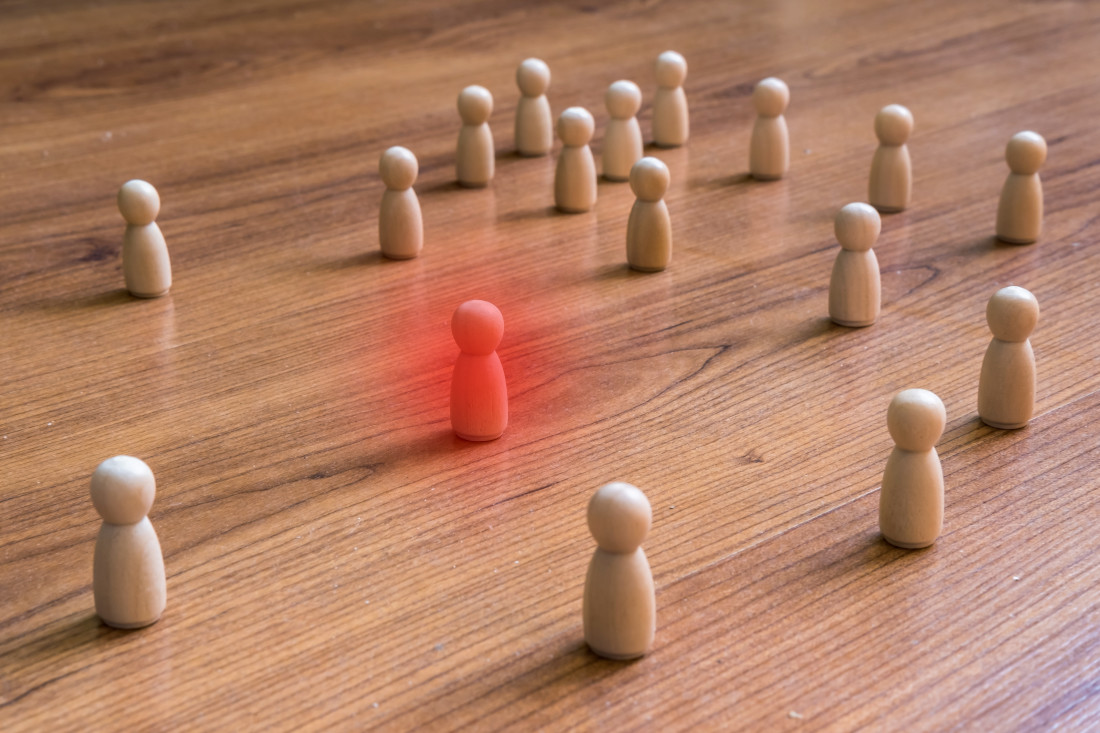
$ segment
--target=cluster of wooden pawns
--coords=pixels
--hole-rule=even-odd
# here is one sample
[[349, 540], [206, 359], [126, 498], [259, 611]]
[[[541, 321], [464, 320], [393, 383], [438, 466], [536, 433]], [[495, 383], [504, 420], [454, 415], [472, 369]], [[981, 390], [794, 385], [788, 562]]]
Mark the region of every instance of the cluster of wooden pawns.
[[[593, 652], [612, 659], [638, 658], [650, 649], [656, 630], [655, 591], [651, 572], [641, 545], [651, 526], [651, 507], [641, 490], [617, 481], [599, 488], [589, 502], [587, 520], [598, 547], [588, 568], [583, 603], [584, 637]], [[110, 626], [134, 629], [157, 621], [166, 604], [164, 563], [155, 531], [147, 518], [156, 487], [150, 468], [137, 458], [116, 455], [98, 466], [90, 482], [93, 504], [104, 520], [94, 552], [94, 594], [97, 614]], [[834, 264], [829, 291], [829, 317], [844, 327], [873, 325], [880, 312], [880, 274], [873, 248], [882, 227], [879, 212], [898, 212], [909, 206], [912, 184], [911, 163], [906, 143], [914, 125], [911, 113], [901, 105], [889, 105], [878, 112], [873, 126], [880, 143], [872, 161], [868, 203], [848, 203], [835, 217], [835, 235], [841, 247]], [[908, 388], [892, 398], [886, 424], [896, 445], [886, 464], [880, 496], [879, 526], [887, 542], [904, 549], [932, 545], [942, 531], [944, 489], [942, 469], [935, 446], [947, 422], [944, 404], [932, 391]], [[632, 268], [646, 273], [664, 270], [671, 257], [671, 223], [663, 198], [670, 174], [662, 160], [643, 156], [643, 139], [637, 118], [642, 92], [632, 81], [615, 81], [604, 96], [609, 116], [602, 152], [603, 176], [612, 181], [628, 180], [637, 198], [627, 224], [627, 260]], [[993, 335], [981, 368], [978, 391], [978, 414], [987, 425], [1004, 430], [1024, 427], [1033, 415], [1036, 365], [1029, 339], [1040, 311], [1034, 295], [1015, 285], [997, 291], [987, 303], [987, 320]], [[453, 430], [465, 440], [486, 441], [501, 437], [509, 419], [505, 375], [496, 351], [505, 330], [502, 314], [492, 303], [473, 299], [459, 306], [451, 319], [452, 333], [460, 349], [453, 372], [450, 407]], [[165, 242], [155, 222], [160, 200], [151, 184], [134, 180], [123, 185], [117, 200], [127, 223], [122, 256], [127, 289], [137, 297], [155, 297], [168, 293], [172, 276]], [[1005, 151], [1010, 173], [1003, 188], [995, 222], [999, 240], [1025, 245], [1039, 239], [1044, 201], [1038, 171], [1046, 156], [1045, 140], [1033, 131], [1013, 135]], [[380, 203], [379, 236], [382, 254], [393, 259], [415, 258], [422, 250], [424, 225], [413, 187], [419, 169], [415, 155], [404, 147], [391, 147], [380, 157], [380, 175], [387, 188]], [[569, 107], [558, 117], [557, 132], [563, 143], [555, 172], [554, 199], [559, 211], [574, 213], [589, 211], [596, 203], [597, 169], [588, 144], [594, 132], [594, 117], [582, 107]], [[758, 116], [750, 142], [750, 174], [761, 181], [783, 178], [789, 168], [789, 141], [784, 115], [790, 92], [781, 80], [769, 77], [756, 85], [752, 97]], [[494, 142], [488, 124], [493, 98], [486, 88], [471, 85], [457, 97], [462, 124], [455, 157], [458, 183], [467, 187], [487, 187], [494, 174]], [[522, 95], [515, 115], [515, 146], [522, 156], [547, 155], [554, 141], [547, 92], [550, 80], [549, 66], [533, 57], [520, 63], [516, 79]], [[688, 68], [682, 55], [669, 50], [657, 58], [652, 132], [657, 146], [676, 147], [688, 141], [689, 117], [682, 85]]]

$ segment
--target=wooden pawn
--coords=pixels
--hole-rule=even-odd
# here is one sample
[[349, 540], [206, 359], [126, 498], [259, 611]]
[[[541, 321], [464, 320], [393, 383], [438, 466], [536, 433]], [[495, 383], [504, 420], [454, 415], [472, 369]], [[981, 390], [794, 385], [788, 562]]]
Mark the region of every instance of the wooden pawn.
[[1013, 136], [1007, 144], [1005, 154], [1010, 171], [1003, 186], [997, 211], [996, 236], [1001, 241], [1017, 244], [1028, 244], [1036, 242], [1041, 233], [1043, 220], [1043, 189], [1038, 171], [1046, 159], [1047, 147], [1044, 138], [1035, 132], [1025, 131]]
[[790, 93], [786, 84], [778, 78], [770, 77], [758, 83], [754, 89], [752, 99], [757, 115], [752, 134], [750, 145], [750, 173], [756, 180], [776, 180], [782, 178], [788, 170], [790, 161], [789, 146], [789, 135], [784, 113], [789, 103]]
[[629, 179], [632, 166], [643, 157], [643, 142], [641, 130], [636, 115], [641, 106], [642, 100], [641, 90], [635, 83], [625, 80], [620, 80], [611, 84], [605, 94], [605, 104], [610, 118], [603, 138], [602, 164], [604, 177], [611, 181], [625, 181]]
[[664, 270], [670, 261], [672, 249], [672, 234], [669, 212], [663, 198], [669, 186], [670, 174], [666, 164], [654, 157], [643, 157], [632, 166], [629, 179], [631, 188], [637, 199], [632, 208], [628, 219], [626, 248], [628, 264], [632, 269], [643, 272], [654, 272]]
[[897, 394], [890, 403], [887, 416], [888, 431], [896, 444], [888, 459], [883, 477], [880, 495], [879, 518], [880, 529], [887, 542], [898, 547], [912, 549], [927, 547], [934, 543], [942, 531], [944, 499], [944, 483], [941, 463], [935, 445], [942, 434], [946, 421], [946, 412], [942, 401], [932, 392], [922, 389], [907, 389]]
[[912, 168], [909, 152], [906, 143], [912, 132], [914, 123], [912, 113], [902, 105], [892, 104], [881, 109], [875, 117], [874, 128], [880, 143], [873, 158], [869, 182], [869, 203], [882, 213], [903, 211], [910, 203], [912, 186]]
[[486, 187], [494, 176], [495, 156], [493, 137], [488, 123], [493, 107], [493, 99], [491, 93], [483, 86], [474, 85], [464, 88], [458, 98], [458, 109], [462, 122], [456, 150], [456, 174], [458, 183], [463, 187], [477, 188]]
[[620, 660], [637, 658], [647, 653], [652, 645], [656, 628], [656, 609], [655, 588], [649, 563], [641, 546], [651, 526], [652, 514], [649, 502], [640, 490], [628, 483], [614, 482], [604, 486], [595, 492], [588, 505], [587, 516], [588, 526], [598, 546], [591, 559], [585, 581], [582, 615], [585, 641], [594, 653], [605, 658]]
[[875, 323], [880, 310], [881, 296], [880, 272], [876, 256], [872, 248], [881, 232], [881, 219], [875, 208], [863, 203], [852, 203], [843, 207], [834, 220], [834, 231], [841, 248], [834, 262], [829, 289], [829, 314], [832, 321], [845, 327], [864, 327]]
[[162, 551], [155, 531], [147, 516], [155, 497], [155, 479], [148, 465], [136, 458], [122, 455], [110, 458], [101, 463], [92, 475], [90, 490], [93, 505], [103, 520], [95, 545], [93, 576], [93, 591], [96, 613], [105, 624], [116, 628], [131, 629], [151, 625], [160, 618], [166, 605], [166, 580]]
[[560, 211], [571, 213], [588, 212], [595, 204], [597, 196], [597, 178], [595, 162], [589, 144], [594, 131], [594, 119], [588, 111], [581, 107], [570, 107], [563, 111], [557, 122], [557, 132], [563, 143], [556, 165], [554, 182], [555, 204]]
[[1027, 425], [1033, 415], [1036, 384], [1036, 367], [1034, 354], [1029, 338], [1039, 319], [1039, 305], [1034, 295], [1022, 287], [1011, 286], [998, 290], [988, 301], [986, 312], [987, 321], [993, 336], [983, 359], [978, 387], [978, 411], [980, 419], [989, 426], [1000, 429], [1018, 429]]
[[379, 171], [386, 188], [381, 201], [379, 217], [379, 241], [382, 254], [387, 258], [399, 260], [417, 257], [421, 251], [423, 242], [423, 220], [418, 198], [412, 187], [418, 175], [418, 162], [414, 154], [404, 147], [395, 146], [386, 150], [380, 158]]
[[127, 223], [122, 245], [122, 263], [126, 288], [133, 296], [141, 298], [155, 298], [167, 294], [172, 284], [171, 264], [165, 240], [155, 220], [160, 208], [160, 200], [156, 189], [146, 181], [135, 179], [127, 182], [120, 188], [117, 198], [119, 211]]
[[689, 111], [685, 93], [682, 86], [686, 78], [687, 64], [683, 56], [675, 51], [665, 51], [658, 56], [656, 63], [656, 76], [657, 86], [653, 106], [653, 133], [655, 144], [661, 147], [677, 147], [685, 144], [689, 136]]
[[517, 68], [516, 81], [522, 95], [517, 105], [515, 120], [515, 142], [517, 151], [521, 156], [530, 157], [542, 156], [548, 154], [553, 144], [553, 123], [550, 106], [546, 95], [551, 79], [550, 69], [546, 63], [536, 58], [527, 58]]

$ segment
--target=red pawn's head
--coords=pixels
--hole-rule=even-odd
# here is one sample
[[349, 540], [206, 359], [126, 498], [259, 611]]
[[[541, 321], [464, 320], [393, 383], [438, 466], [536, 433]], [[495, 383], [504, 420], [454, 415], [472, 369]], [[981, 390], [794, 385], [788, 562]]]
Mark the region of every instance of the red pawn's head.
[[486, 355], [494, 352], [503, 337], [504, 327], [502, 314], [496, 306], [488, 302], [479, 300], [469, 300], [460, 305], [453, 314], [451, 325], [452, 333], [457, 344], [464, 353], [475, 355]]

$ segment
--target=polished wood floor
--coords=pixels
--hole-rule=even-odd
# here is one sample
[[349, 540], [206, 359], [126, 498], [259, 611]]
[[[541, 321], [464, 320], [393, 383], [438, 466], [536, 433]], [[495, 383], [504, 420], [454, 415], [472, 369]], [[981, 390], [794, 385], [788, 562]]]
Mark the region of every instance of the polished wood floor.
[[[1100, 4], [1085, 2], [691, 2], [667, 3], [361, 2], [270, 0], [43, 4], [28, 0], [0, 5], [0, 730], [929, 730], [1091, 730], [1100, 724], [1100, 237], [1100, 147]], [[670, 166], [674, 253], [668, 271], [642, 276], [624, 266], [629, 187], [601, 182], [594, 212], [569, 216], [551, 210], [554, 161], [513, 155], [514, 67], [529, 55], [550, 63], [552, 110], [580, 104], [595, 113], [600, 154], [606, 85], [624, 77], [643, 87], [642, 129], [649, 136], [656, 55], [672, 47], [687, 57], [692, 134], [685, 148], [650, 151]], [[584, 572], [594, 544], [584, 523], [587, 498], [609, 480], [632, 481], [650, 497], [655, 520], [645, 547], [657, 582], [658, 630], [653, 653], [633, 664], [602, 661], [583, 646], [580, 609]], [[87, 481], [99, 461], [121, 452], [144, 458], [158, 476], [152, 518], [165, 552], [169, 607], [158, 624], [133, 633], [108, 629], [95, 618], [90, 579], [97, 519]], [[883, 316], [869, 329], [836, 328], [826, 318], [835, 211], [866, 196], [875, 111], [892, 102], [913, 110], [914, 205], [885, 219], [877, 250], [883, 281]], [[884, 544], [877, 530], [878, 487], [891, 444], [884, 417], [891, 395], [909, 386], [931, 389], [945, 401], [949, 424], [939, 446], [947, 484], [944, 534], [930, 550], [905, 552]], [[449, 431], [450, 312], [470, 297], [494, 301], [507, 321], [500, 355], [509, 379], [512, 425], [498, 442], [466, 444]], [[1039, 298], [1037, 414], [1028, 428], [1007, 433], [976, 420], [977, 376], [989, 336], [983, 313], [990, 294], [1011, 282]], [[140, 302], [123, 291], [116, 189], [135, 176], [157, 185], [176, 279], [169, 297]], [[1007, 138], [1029, 128], [1047, 137], [1045, 232], [1035, 246], [999, 245], [992, 237]], [[383, 262], [377, 249], [378, 155], [398, 143], [417, 153], [427, 242], [418, 260]], [[791, 174], [765, 184], [747, 178], [752, 84], [773, 74], [790, 84]], [[476, 82], [492, 90], [498, 175], [488, 190], [460, 190], [453, 181], [457, 91]]]

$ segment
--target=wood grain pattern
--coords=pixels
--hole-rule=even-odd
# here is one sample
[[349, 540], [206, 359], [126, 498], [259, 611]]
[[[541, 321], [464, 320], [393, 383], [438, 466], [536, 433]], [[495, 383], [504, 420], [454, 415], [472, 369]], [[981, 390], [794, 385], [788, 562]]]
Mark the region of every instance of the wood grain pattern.
[[[0, 730], [536, 729], [1084, 730], [1098, 726], [1100, 661], [1100, 428], [1100, 300], [1097, 226], [1100, 6], [1089, 2], [575, 3], [192, 0], [176, 3], [4, 3], [0, 28], [0, 308], [3, 366], [0, 419]], [[511, 153], [516, 63], [534, 54], [551, 65], [550, 107], [585, 106], [597, 115], [596, 155], [606, 121], [601, 98], [610, 81], [631, 78], [643, 88], [642, 131], [650, 136], [654, 57], [672, 47], [687, 57], [692, 139], [682, 149], [646, 149], [671, 169], [672, 264], [661, 274], [631, 273], [624, 262], [630, 187], [601, 181], [595, 210], [571, 217], [552, 211], [554, 158], [522, 159]], [[583, 521], [588, 496], [610, 479], [632, 482], [648, 494], [655, 516], [645, 547], [657, 583], [658, 629], [653, 653], [632, 665], [598, 660], [582, 644], [580, 607], [585, 568], [594, 546]], [[158, 624], [135, 633], [106, 629], [93, 615], [90, 562], [98, 520], [87, 493], [93, 467], [116, 452], [144, 458], [158, 477], [152, 519], [165, 550], [169, 606]], [[826, 318], [835, 211], [866, 196], [875, 111], [893, 102], [913, 110], [914, 203], [885, 219], [878, 244], [884, 309], [875, 326], [849, 331]], [[939, 445], [947, 484], [944, 534], [931, 549], [911, 553], [886, 546], [876, 530], [877, 491], [890, 445], [884, 414], [892, 394], [908, 386], [932, 389], [947, 405], [948, 427]], [[447, 318], [470, 297], [495, 302], [506, 318], [500, 355], [510, 382], [511, 426], [500, 441], [474, 445], [452, 437], [446, 404], [454, 349]], [[1035, 292], [1043, 315], [1032, 337], [1039, 373], [1035, 419], [1022, 431], [1000, 432], [979, 424], [975, 405], [989, 295], [1009, 283]], [[175, 279], [169, 297], [138, 302], [123, 291], [116, 189], [136, 176], [156, 185]], [[1007, 138], [1028, 128], [1046, 137], [1044, 235], [1033, 247], [996, 244], [993, 234]], [[393, 144], [417, 154], [426, 243], [419, 259], [391, 263], [377, 253], [378, 156]], [[773, 75], [790, 85], [791, 172], [766, 184], [747, 178], [753, 84]], [[454, 182], [457, 91], [472, 83], [493, 91], [497, 176], [487, 190], [460, 190]]]

